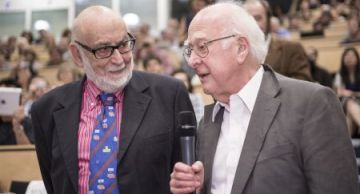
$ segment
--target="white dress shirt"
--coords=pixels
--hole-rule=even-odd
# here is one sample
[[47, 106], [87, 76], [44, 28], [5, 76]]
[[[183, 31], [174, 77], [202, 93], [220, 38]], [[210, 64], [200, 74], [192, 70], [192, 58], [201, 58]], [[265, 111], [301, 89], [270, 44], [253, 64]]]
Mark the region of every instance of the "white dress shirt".
[[215, 117], [221, 106], [225, 107], [221, 129], [213, 164], [212, 170], [211, 193], [214, 194], [230, 194], [235, 176], [238, 163], [247, 131], [252, 111], [253, 110], [260, 86], [264, 71], [263, 67], [261, 66], [245, 86], [237, 93], [230, 96], [229, 105], [218, 102], [215, 105], [212, 116], [212, 120], [214, 123]]

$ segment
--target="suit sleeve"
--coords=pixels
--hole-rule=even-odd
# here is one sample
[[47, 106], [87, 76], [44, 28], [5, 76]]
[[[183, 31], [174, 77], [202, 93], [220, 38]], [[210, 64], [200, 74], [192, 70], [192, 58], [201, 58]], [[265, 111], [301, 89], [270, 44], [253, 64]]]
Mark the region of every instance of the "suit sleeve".
[[330, 89], [322, 87], [314, 92], [307, 105], [306, 110], [306, 114], [304, 122], [304, 130], [301, 137], [301, 142], [304, 171], [307, 181], [309, 189], [309, 193], [314, 194], [341, 194], [339, 193], [354, 194], [359, 193], [359, 186], [357, 182], [357, 172], [354, 151], [347, 131], [345, 119], [341, 106], [337, 98]]
[[31, 116], [33, 128], [34, 135], [35, 137], [35, 144], [38, 161], [39, 163], [42, 176], [47, 192], [48, 193], [54, 193], [51, 178], [50, 172], [51, 168], [51, 150], [51, 146], [47, 144], [48, 140], [45, 135], [44, 130], [41, 126], [39, 119], [38, 113], [36, 111], [37, 107], [37, 103], [34, 103], [32, 107]]

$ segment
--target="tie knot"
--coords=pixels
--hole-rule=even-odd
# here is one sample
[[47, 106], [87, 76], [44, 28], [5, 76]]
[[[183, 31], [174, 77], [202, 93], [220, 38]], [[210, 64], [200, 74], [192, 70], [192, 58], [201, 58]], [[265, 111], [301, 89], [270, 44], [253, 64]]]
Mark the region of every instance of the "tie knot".
[[115, 101], [115, 97], [116, 98], [114, 94], [110, 93], [106, 93], [102, 92], [100, 95], [100, 99], [104, 106], [114, 106]]

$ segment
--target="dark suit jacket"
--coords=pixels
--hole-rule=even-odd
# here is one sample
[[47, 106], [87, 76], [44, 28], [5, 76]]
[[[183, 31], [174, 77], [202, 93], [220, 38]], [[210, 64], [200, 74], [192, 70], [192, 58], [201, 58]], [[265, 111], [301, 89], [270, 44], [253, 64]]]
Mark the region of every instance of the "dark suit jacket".
[[[133, 77], [125, 89], [123, 111], [118, 159], [118, 170], [117, 174], [118, 184], [122, 194], [140, 194], [149, 193], [158, 194], [169, 193], [169, 180], [173, 165], [180, 157], [179, 150], [178, 133], [176, 133], [178, 112], [185, 110], [193, 110], [187, 91], [182, 83], [171, 78], [138, 72], [134, 72]], [[79, 120], [80, 116], [83, 82], [79, 81], [54, 89], [33, 104], [31, 113], [35, 130], [36, 148], [42, 174], [48, 193], [60, 193], [65, 194], [78, 193], [78, 160], [77, 153]]]
[[304, 49], [300, 43], [290, 41], [272, 37], [270, 44], [267, 56], [265, 60], [265, 64], [269, 64], [275, 71], [281, 74], [289, 77], [303, 80], [312, 81], [312, 78], [310, 70], [310, 65]]
[[[359, 194], [359, 187], [357, 180], [357, 174], [354, 151], [346, 129], [346, 123], [341, 106], [337, 98], [329, 88], [308, 82], [288, 78], [275, 73], [268, 66], [264, 66], [265, 71], [257, 98], [254, 107], [234, 180], [231, 194]], [[205, 115], [199, 126], [197, 146], [198, 159], [204, 163], [205, 175], [203, 193], [210, 194], [213, 161], [222, 121], [222, 112], [218, 113], [215, 123], [211, 121], [213, 105], [205, 107]]]

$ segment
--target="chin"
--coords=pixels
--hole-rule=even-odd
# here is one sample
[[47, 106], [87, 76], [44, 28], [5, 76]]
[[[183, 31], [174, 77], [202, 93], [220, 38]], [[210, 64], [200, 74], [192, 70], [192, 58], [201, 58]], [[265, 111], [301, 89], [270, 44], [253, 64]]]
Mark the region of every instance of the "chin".
[[106, 92], [111, 93], [121, 90], [127, 85], [130, 80], [132, 76], [132, 72], [129, 73], [117, 79], [109, 79], [109, 77], [105, 77], [99, 78], [95, 81], [95, 83], [101, 90]]

